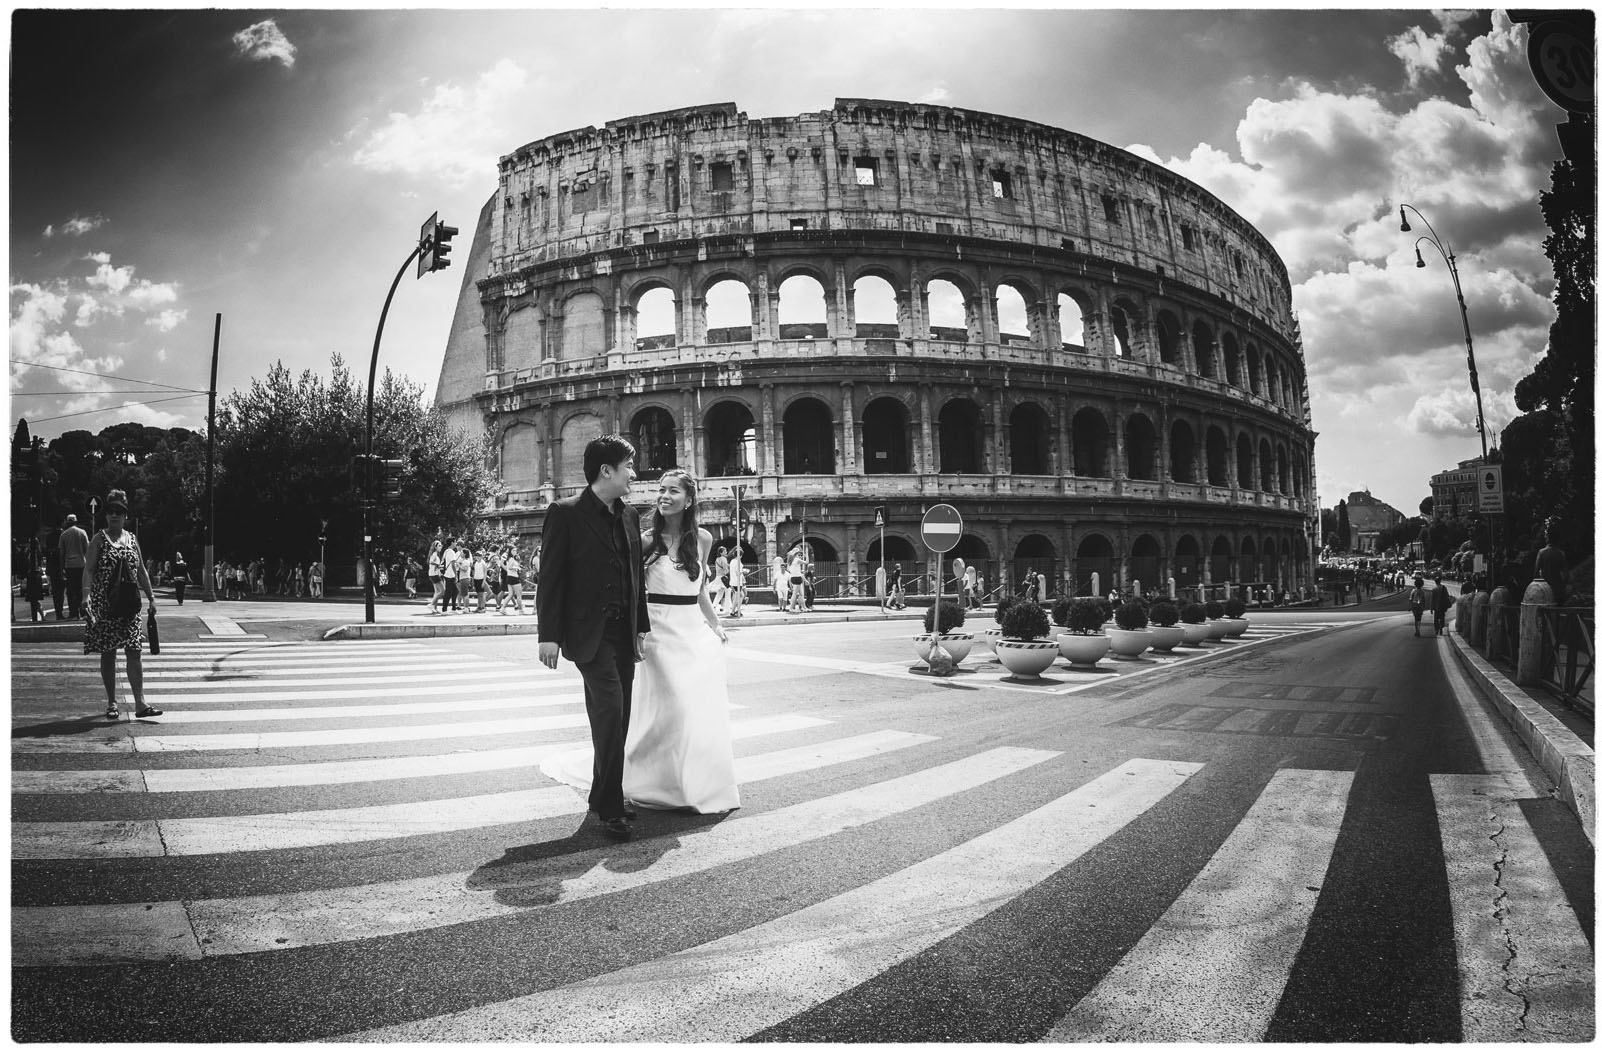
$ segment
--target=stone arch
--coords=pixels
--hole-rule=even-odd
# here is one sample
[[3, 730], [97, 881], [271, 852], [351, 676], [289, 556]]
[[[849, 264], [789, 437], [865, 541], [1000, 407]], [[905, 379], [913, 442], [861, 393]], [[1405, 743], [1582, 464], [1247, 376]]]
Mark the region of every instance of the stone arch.
[[636, 411], [629, 423], [629, 437], [636, 450], [635, 464], [638, 475], [643, 479], [656, 479], [663, 471], [677, 467], [677, 430], [672, 413], [665, 407], [653, 404], [645, 406]]
[[1126, 474], [1131, 480], [1158, 480], [1158, 436], [1155, 426], [1146, 414], [1137, 411], [1130, 414], [1125, 421], [1125, 464]]
[[1249, 535], [1242, 538], [1240, 543], [1239, 568], [1239, 582], [1257, 582], [1258, 562], [1255, 540]]
[[1181, 354], [1180, 343], [1181, 331], [1178, 318], [1170, 311], [1165, 309], [1158, 312], [1155, 324], [1159, 359], [1161, 363], [1178, 367], [1181, 363]]
[[1091, 298], [1083, 292], [1076, 289], [1063, 289], [1057, 293], [1055, 302], [1062, 349], [1080, 352], [1087, 352], [1088, 342], [1085, 319], [1091, 312]]
[[1271, 492], [1276, 490], [1277, 473], [1274, 467], [1274, 453], [1269, 440], [1265, 437], [1260, 440], [1258, 446], [1258, 488], [1266, 492]]
[[677, 298], [672, 288], [663, 282], [653, 282], [634, 297], [632, 303], [635, 345], [643, 348], [642, 344], [647, 343], [656, 346], [672, 346], [676, 344], [677, 328]]
[[1107, 477], [1111, 475], [1109, 467], [1110, 429], [1103, 413], [1095, 407], [1087, 406], [1075, 413], [1072, 422], [1072, 434], [1074, 461], [1074, 475], [1086, 477]]
[[708, 476], [756, 475], [758, 463], [757, 434], [754, 416], [750, 406], [738, 399], [733, 398], [717, 402], [706, 409], [704, 416], [706, 471]]
[[1224, 379], [1229, 385], [1239, 388], [1244, 387], [1241, 369], [1241, 356], [1238, 342], [1233, 333], [1226, 331], [1222, 338], [1222, 342], [1224, 365]]
[[538, 426], [525, 422], [509, 425], [501, 436], [500, 461], [500, 480], [509, 491], [526, 491], [538, 488], [541, 484], [543, 442]]
[[1274, 538], [1271, 536], [1264, 539], [1260, 563], [1263, 578], [1276, 586], [1280, 586], [1282, 582], [1280, 567], [1279, 551]]
[[1171, 424], [1169, 446], [1169, 476], [1172, 481], [1184, 483], [1196, 483], [1195, 462], [1196, 445], [1194, 433], [1189, 423], [1183, 419], [1177, 419]]
[[901, 336], [901, 297], [893, 283], [878, 272], [865, 272], [857, 277], [851, 285], [852, 318], [856, 338], [895, 338]]
[[1113, 356], [1134, 360], [1138, 355], [1138, 339], [1142, 332], [1135, 307], [1126, 298], [1119, 298], [1110, 305], [1108, 311], [1113, 342]]
[[1206, 439], [1207, 483], [1212, 486], [1224, 487], [1229, 485], [1229, 468], [1228, 463], [1229, 453], [1228, 440], [1221, 428], [1215, 425], [1208, 428]]
[[953, 397], [941, 407], [937, 416], [939, 461], [939, 473], [984, 473], [983, 454], [983, 416], [977, 404], [969, 397]]
[[828, 338], [829, 332], [828, 287], [808, 268], [793, 268], [778, 285], [778, 334], [781, 339], [805, 339]]
[[828, 405], [816, 397], [804, 395], [790, 402], [784, 410], [783, 472], [787, 474], [811, 474], [830, 475], [836, 472], [834, 459], [833, 416]]
[[1048, 537], [1038, 533], [1029, 533], [1018, 539], [1014, 546], [1010, 577], [1012, 584], [1018, 587], [1031, 569], [1048, 578], [1048, 593], [1051, 584], [1060, 574], [1057, 550]]
[[701, 326], [708, 344], [752, 341], [755, 329], [750, 287], [741, 276], [730, 273], [726, 273], [709, 280], [701, 296]]
[[1051, 419], [1040, 404], [1027, 400], [1013, 408], [1009, 418], [1009, 442], [1012, 474], [1025, 475], [1048, 475], [1052, 473], [1050, 452], [1052, 437]]
[[1138, 581], [1143, 595], [1149, 595], [1157, 591], [1166, 591], [1160, 574], [1161, 556], [1161, 547], [1156, 537], [1148, 533], [1142, 533], [1132, 542], [1129, 558], [1129, 569], [1132, 582]]
[[929, 276], [923, 286], [928, 303], [929, 336], [931, 340], [963, 343], [975, 340], [975, 298], [970, 284], [957, 275], [946, 271]]
[[1217, 379], [1217, 364], [1216, 360], [1217, 342], [1211, 327], [1198, 319], [1192, 326], [1192, 341], [1196, 364], [1196, 371], [1199, 376], [1211, 379]]
[[1278, 475], [1278, 486], [1280, 493], [1288, 495], [1300, 495], [1299, 487], [1293, 489], [1292, 474], [1292, 467], [1288, 447], [1281, 441], [1277, 446], [1275, 457]]
[[537, 367], [543, 358], [541, 342], [543, 313], [532, 301], [511, 311], [506, 317], [502, 331], [502, 365], [504, 369], [518, 371]]
[[1283, 402], [1280, 373], [1277, 355], [1271, 352], [1264, 354], [1265, 378], [1265, 391], [1270, 402], [1277, 405]]
[[905, 405], [895, 396], [879, 396], [870, 401], [862, 411], [863, 453], [863, 472], [868, 475], [887, 474], [905, 474], [912, 473], [910, 413]]
[[1013, 283], [1003, 282], [996, 285], [991, 303], [996, 321], [997, 341], [1003, 344], [1032, 344], [1035, 335], [1034, 310], [1025, 296]]
[[1251, 438], [1249, 434], [1240, 434], [1235, 441], [1236, 477], [1237, 486], [1243, 490], [1255, 489], [1259, 487], [1254, 470], [1255, 455]]
[[1200, 544], [1194, 535], [1188, 533], [1179, 537], [1175, 545], [1172, 570], [1176, 588], [1182, 589], [1199, 585], [1202, 580]]
[[572, 292], [562, 302], [561, 333], [558, 359], [565, 360], [586, 359], [605, 355], [607, 351], [606, 324], [604, 301], [599, 293], [588, 289]]
[[1258, 395], [1263, 395], [1263, 387], [1262, 364], [1258, 349], [1255, 343], [1248, 343], [1246, 350], [1246, 375], [1249, 391]]
[[1101, 593], [1106, 595], [1116, 584], [1114, 546], [1109, 536], [1096, 530], [1081, 537], [1074, 556], [1074, 587], [1076, 595], [1089, 595], [1091, 591], [1091, 577], [1093, 573], [1099, 575]]
[[1227, 581], [1234, 581], [1230, 572], [1230, 562], [1232, 554], [1232, 546], [1227, 536], [1221, 535], [1215, 537], [1210, 550], [1210, 575], [1212, 583], [1217, 584]]
[[566, 488], [582, 487], [587, 481], [584, 474], [584, 452], [589, 443], [604, 432], [601, 416], [592, 412], [580, 411], [566, 418], [559, 427], [560, 441], [560, 453], [554, 481], [559, 487]]

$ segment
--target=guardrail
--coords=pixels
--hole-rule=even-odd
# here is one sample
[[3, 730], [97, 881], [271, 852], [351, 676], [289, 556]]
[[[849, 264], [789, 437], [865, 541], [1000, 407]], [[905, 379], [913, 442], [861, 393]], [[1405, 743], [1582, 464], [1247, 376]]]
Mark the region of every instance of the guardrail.
[[1543, 606], [1538, 609], [1538, 619], [1541, 633], [1540, 654], [1541, 663], [1540, 682], [1555, 692], [1567, 703], [1594, 719], [1594, 643], [1595, 609]]

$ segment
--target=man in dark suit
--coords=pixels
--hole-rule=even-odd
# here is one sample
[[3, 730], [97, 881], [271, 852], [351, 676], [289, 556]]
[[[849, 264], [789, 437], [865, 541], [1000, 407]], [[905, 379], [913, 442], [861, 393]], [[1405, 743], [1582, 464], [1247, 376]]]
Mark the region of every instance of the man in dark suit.
[[588, 486], [581, 494], [551, 503], [544, 520], [539, 584], [536, 598], [540, 661], [554, 670], [559, 654], [574, 662], [582, 676], [595, 756], [589, 807], [599, 817], [604, 833], [624, 841], [632, 835], [622, 789], [624, 749], [628, 729], [635, 664], [642, 657], [644, 636], [649, 631], [638, 513], [622, 502], [635, 476], [633, 465], [634, 448], [620, 436], [602, 436], [585, 447], [584, 470]]

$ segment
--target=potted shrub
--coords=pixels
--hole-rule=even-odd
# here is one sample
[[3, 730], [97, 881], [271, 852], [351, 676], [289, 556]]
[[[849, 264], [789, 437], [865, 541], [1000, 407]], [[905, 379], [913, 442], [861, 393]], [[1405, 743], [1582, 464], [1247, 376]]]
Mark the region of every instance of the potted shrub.
[[1160, 600], [1149, 608], [1150, 630], [1152, 638], [1151, 650], [1163, 652], [1170, 651], [1184, 640], [1184, 631], [1178, 624], [1180, 616], [1179, 608], [1170, 600]]
[[1249, 624], [1245, 617], [1246, 607], [1245, 602], [1239, 598], [1233, 596], [1223, 603], [1223, 612], [1228, 636], [1239, 637], [1245, 633]]
[[1056, 638], [1058, 650], [1073, 665], [1092, 666], [1109, 652], [1112, 640], [1101, 630], [1105, 621], [1101, 604], [1097, 598], [1080, 597], [1070, 601], [1066, 610], [1066, 631]]
[[1017, 677], [1037, 677], [1054, 661], [1058, 653], [1057, 643], [1045, 639], [1051, 626], [1046, 610], [1036, 603], [1029, 601], [1017, 601], [1009, 607], [1002, 622], [1002, 636], [993, 643], [997, 657]]
[[994, 615], [994, 626], [983, 631], [978, 637], [978, 642], [994, 654], [994, 643], [1002, 634], [1002, 624], [1005, 614], [1014, 602], [1014, 598], [1010, 596], [999, 596]]
[[1204, 605], [1196, 602], [1188, 602], [1180, 608], [1181, 628], [1184, 636], [1183, 643], [1188, 646], [1198, 646], [1210, 638], [1210, 629], [1207, 623]]
[[1215, 600], [1209, 600], [1204, 603], [1203, 608], [1207, 620], [1209, 632], [1209, 639], [1220, 640], [1228, 635], [1228, 627], [1223, 618], [1223, 605]]
[[966, 612], [958, 603], [941, 600], [932, 605], [926, 612], [924, 618], [924, 633], [913, 637], [913, 645], [920, 659], [926, 663], [930, 663], [930, 655], [936, 641], [949, 655], [953, 664], [960, 663], [970, 652], [974, 640], [973, 633], [961, 630], [966, 621]]
[[1107, 626], [1104, 631], [1109, 638], [1111, 651], [1114, 656], [1122, 658], [1137, 658], [1150, 647], [1151, 638], [1147, 626], [1149, 620], [1147, 612], [1139, 601], [1124, 601], [1114, 613], [1115, 626]]

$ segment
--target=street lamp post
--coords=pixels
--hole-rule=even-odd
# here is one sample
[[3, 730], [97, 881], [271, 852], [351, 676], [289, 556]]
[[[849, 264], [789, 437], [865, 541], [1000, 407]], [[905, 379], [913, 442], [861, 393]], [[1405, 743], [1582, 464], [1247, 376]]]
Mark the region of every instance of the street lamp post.
[[[1407, 212], [1411, 211], [1429, 228], [1429, 234], [1418, 238], [1415, 242], [1416, 268], [1426, 268], [1419, 245], [1429, 241], [1445, 260], [1453, 283], [1460, 312], [1467, 356], [1468, 373], [1476, 404], [1476, 422], [1482, 449], [1481, 464], [1488, 464], [1488, 445], [1483, 413], [1483, 406], [1466, 306], [1455, 258], [1449, 243], [1441, 239], [1427, 219], [1414, 205], [1403, 203], [1399, 205], [1401, 232], [1411, 232], [1412, 228], [1407, 221]], [[1496, 544], [1494, 517], [1489, 520], [1491, 555], [1490, 566], [1493, 582], [1496, 574], [1495, 559]]]

